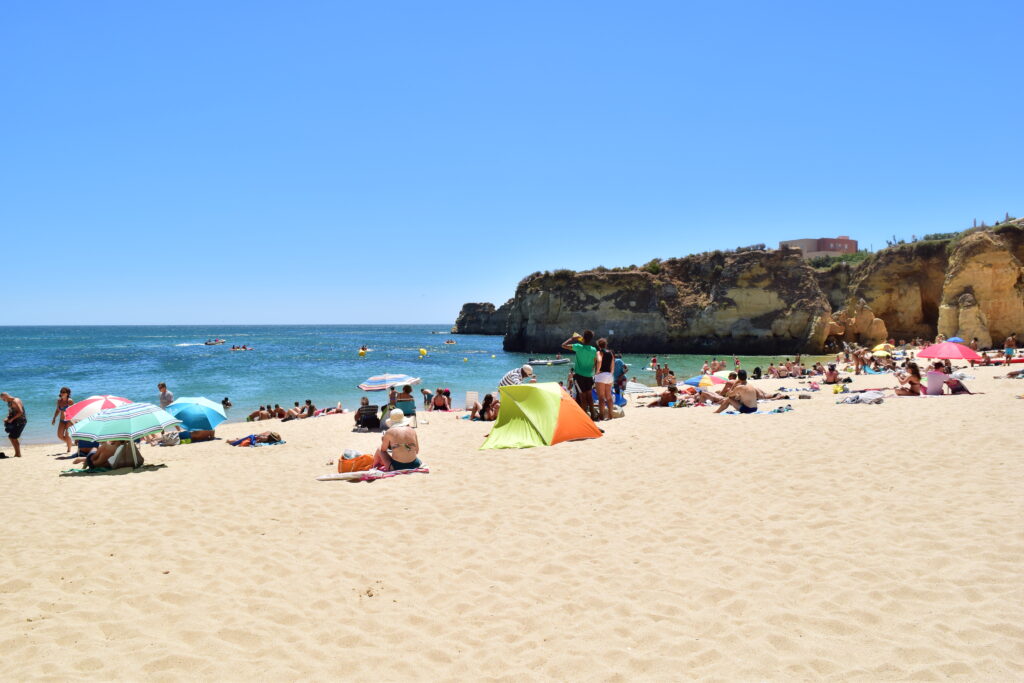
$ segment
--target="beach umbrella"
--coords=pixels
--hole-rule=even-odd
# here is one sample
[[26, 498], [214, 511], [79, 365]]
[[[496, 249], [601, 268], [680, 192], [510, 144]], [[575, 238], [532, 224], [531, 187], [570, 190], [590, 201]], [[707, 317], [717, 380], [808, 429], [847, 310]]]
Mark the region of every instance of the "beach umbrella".
[[961, 344], [965, 343], [965, 340], [957, 336], [947, 339], [948, 342], [958, 343], [962, 343]]
[[872, 352], [873, 355], [879, 357], [886, 357], [891, 355], [890, 351], [884, 350], [876, 350]]
[[713, 372], [713, 376], [718, 377], [724, 380], [729, 380], [729, 374], [735, 371], [725, 370], [721, 370], [714, 373]]
[[421, 379], [402, 374], [387, 374], [370, 377], [357, 387], [365, 391], [376, 391], [389, 389], [394, 386], [411, 385], [419, 384]]
[[183, 422], [189, 430], [212, 430], [226, 419], [223, 406], [204, 397], [181, 397], [166, 407], [166, 411]]
[[893, 345], [886, 343], [882, 343], [873, 348], [872, 351], [890, 351], [894, 348]]
[[715, 375], [697, 375], [684, 381], [684, 384], [696, 387], [701, 387], [726, 384], [726, 380]]
[[72, 422], [78, 422], [89, 418], [101, 411], [132, 403], [132, 401], [126, 398], [110, 395], [94, 395], [75, 403], [65, 410], [65, 419]]
[[981, 356], [977, 353], [968, 347], [954, 342], [947, 341], [941, 343], [928, 346], [917, 353], [917, 357], [938, 359], [961, 360], [981, 360]]
[[76, 440], [82, 439], [92, 441], [134, 440], [150, 434], [161, 432], [169, 426], [182, 422], [163, 409], [148, 403], [132, 403], [98, 412], [90, 418], [81, 421], [73, 426], [68, 433]]
[[69, 430], [69, 434], [73, 440], [85, 440], [98, 442], [123, 440], [129, 442], [133, 460], [133, 467], [138, 467], [137, 452], [133, 441], [151, 434], [162, 432], [166, 427], [182, 423], [163, 409], [148, 403], [132, 403], [98, 412], [90, 418], [80, 421]]

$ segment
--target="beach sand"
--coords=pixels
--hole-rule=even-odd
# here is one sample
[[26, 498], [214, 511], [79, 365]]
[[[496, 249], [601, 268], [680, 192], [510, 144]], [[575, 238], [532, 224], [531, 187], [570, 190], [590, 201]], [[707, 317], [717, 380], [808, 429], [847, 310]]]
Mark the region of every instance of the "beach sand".
[[[0, 566], [0, 679], [483, 679], [657, 679], [1020, 680], [1024, 675], [1024, 483], [1020, 431], [1024, 380], [992, 380], [998, 369], [977, 369], [969, 386], [985, 395], [887, 399], [883, 405], [837, 405], [828, 390], [792, 403], [793, 413], [727, 417], [705, 408], [629, 410], [626, 418], [608, 423], [603, 439], [521, 451], [478, 451], [489, 425], [432, 413], [418, 431], [430, 472], [369, 483], [319, 482], [345, 447], [370, 452], [380, 435], [351, 433], [351, 415], [258, 425], [281, 432], [288, 444], [260, 449], [230, 448], [224, 441], [142, 451], [148, 462], [168, 465], [156, 471], [60, 478], [62, 446], [28, 446], [24, 459], [0, 461], [0, 492], [6, 517]], [[857, 387], [894, 385], [891, 376], [857, 377]], [[217, 431], [226, 438], [247, 434], [254, 425], [230, 424]], [[797, 386], [783, 379], [758, 386]]]

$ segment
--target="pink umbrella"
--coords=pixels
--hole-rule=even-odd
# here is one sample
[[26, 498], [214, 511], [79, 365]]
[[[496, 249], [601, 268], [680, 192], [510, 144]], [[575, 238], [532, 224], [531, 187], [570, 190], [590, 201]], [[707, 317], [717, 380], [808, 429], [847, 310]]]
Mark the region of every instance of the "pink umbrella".
[[84, 420], [93, 416], [100, 411], [132, 403], [132, 401], [126, 398], [109, 395], [95, 395], [87, 398], [72, 405], [65, 410], [64, 419], [73, 422]]
[[981, 356], [970, 348], [961, 344], [947, 341], [929, 346], [917, 353], [917, 357], [927, 358], [957, 360], [968, 360], [981, 361]]

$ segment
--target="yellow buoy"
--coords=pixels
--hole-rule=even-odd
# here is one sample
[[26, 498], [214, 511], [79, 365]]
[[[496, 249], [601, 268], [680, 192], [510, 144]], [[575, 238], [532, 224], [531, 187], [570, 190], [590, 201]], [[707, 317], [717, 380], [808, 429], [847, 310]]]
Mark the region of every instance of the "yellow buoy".
[[465, 362], [469, 361], [468, 360], [468, 358], [464, 357], [463, 360]]
[[359, 350], [358, 355], [361, 357], [365, 357], [366, 355], [366, 351], [364, 350]]
[[424, 356], [427, 355], [427, 350], [424, 348], [420, 348], [419, 351], [420, 356]]
[[492, 354], [491, 357], [492, 359], [496, 358], [496, 355]]

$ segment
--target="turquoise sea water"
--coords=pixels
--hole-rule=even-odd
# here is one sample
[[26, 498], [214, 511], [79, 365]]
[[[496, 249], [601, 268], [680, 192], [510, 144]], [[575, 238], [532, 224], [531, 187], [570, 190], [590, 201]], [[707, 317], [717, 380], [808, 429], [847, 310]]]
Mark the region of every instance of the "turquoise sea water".
[[[158, 401], [157, 382], [165, 381], [175, 396], [205, 396], [218, 402], [228, 395], [234, 404], [228, 420], [241, 420], [260, 404], [278, 403], [286, 407], [309, 398], [320, 408], [341, 401], [346, 408], [355, 408], [362, 393], [356, 386], [372, 374], [403, 373], [422, 378], [422, 388], [450, 387], [455, 406], [463, 405], [466, 390], [492, 391], [504, 373], [529, 359], [527, 354], [503, 352], [501, 336], [448, 335], [449, 324], [397, 326], [150, 326], [0, 327], [0, 389], [24, 400], [29, 422], [22, 439], [26, 442], [54, 442], [56, 428], [49, 425], [60, 386], [69, 386], [76, 401], [94, 394], [112, 394], [154, 403]], [[659, 361], [669, 363], [680, 379], [698, 373], [705, 357], [659, 354]], [[631, 374], [644, 383], [653, 384], [653, 373], [640, 371], [650, 356], [626, 354]], [[565, 380], [569, 366], [536, 367], [540, 381]], [[743, 366], [767, 365], [768, 357], [743, 357]], [[228, 340], [224, 346], [203, 346], [203, 342], [216, 336]], [[252, 346], [254, 351], [231, 352], [231, 344]], [[357, 354], [363, 343], [373, 349], [364, 359]], [[418, 349], [427, 348], [427, 356], [420, 359]], [[457, 345], [444, 345], [445, 339], [456, 339]], [[8, 446], [0, 433], [0, 450]]]

